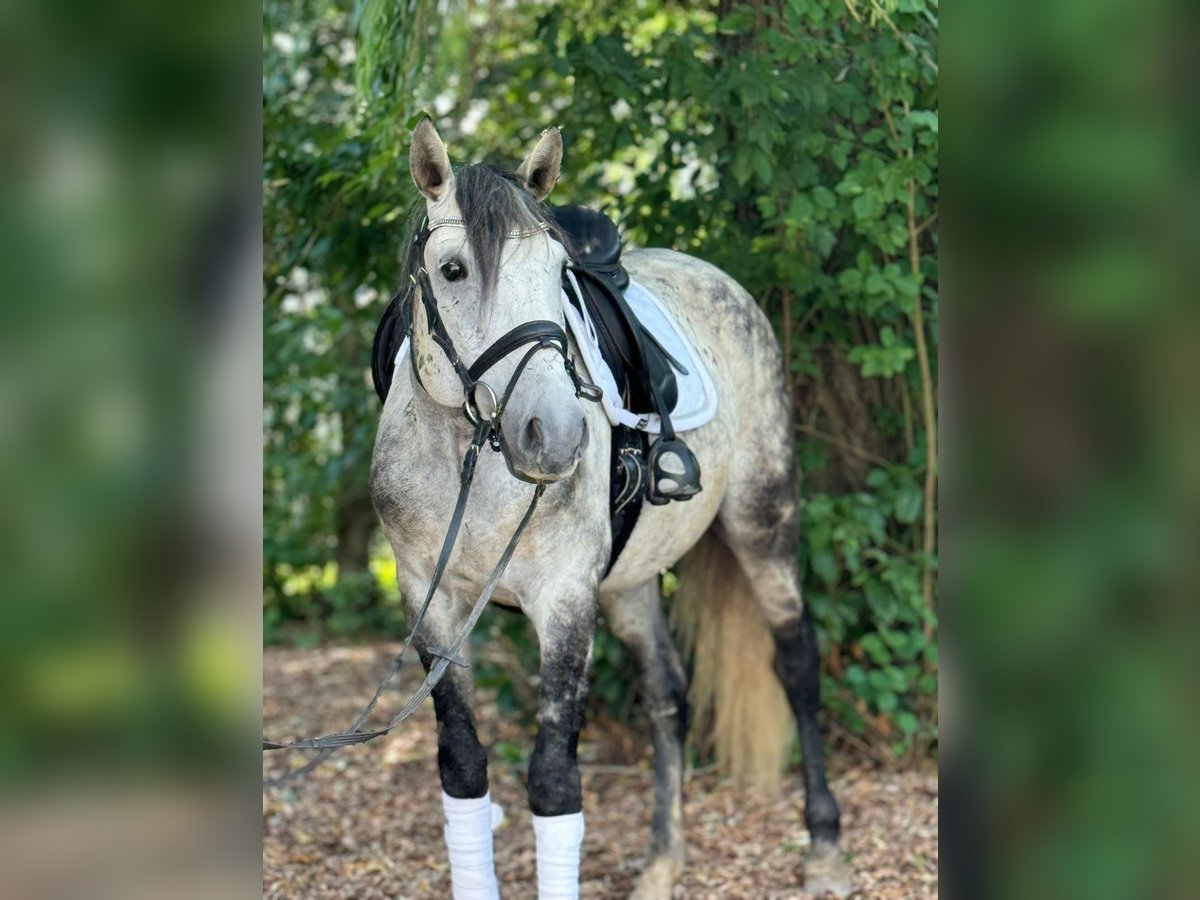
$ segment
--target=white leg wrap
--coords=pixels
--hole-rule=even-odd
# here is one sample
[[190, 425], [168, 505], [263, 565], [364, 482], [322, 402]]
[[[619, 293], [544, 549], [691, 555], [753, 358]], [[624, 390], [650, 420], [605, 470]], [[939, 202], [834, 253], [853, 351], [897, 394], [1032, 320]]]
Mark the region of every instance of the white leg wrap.
[[580, 854], [585, 830], [582, 812], [573, 814], [549, 817], [532, 816], [536, 838], [538, 885], [538, 900], [577, 900], [580, 894], [579, 883]]
[[489, 794], [477, 799], [456, 799], [442, 792], [445, 821], [444, 835], [450, 858], [453, 900], [498, 900], [499, 894], [493, 860], [492, 830], [499, 824], [502, 814], [499, 806], [492, 803]]

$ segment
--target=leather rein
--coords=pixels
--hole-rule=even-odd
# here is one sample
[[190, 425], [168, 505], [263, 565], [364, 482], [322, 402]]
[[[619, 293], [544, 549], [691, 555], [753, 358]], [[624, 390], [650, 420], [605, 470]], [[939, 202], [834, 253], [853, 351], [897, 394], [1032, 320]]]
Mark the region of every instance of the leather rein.
[[[464, 364], [440, 315], [437, 299], [423, 262], [425, 247], [432, 232], [441, 227], [466, 227], [460, 218], [444, 218], [425, 222], [413, 238], [419, 264], [409, 289], [419, 291], [432, 340], [439, 346], [463, 385], [463, 414], [475, 428], [461, 465], [459, 493], [428, 590], [408, 635], [369, 702], [346, 731], [284, 743], [263, 739], [263, 751], [313, 749], [321, 752], [305, 765], [263, 782], [264, 786], [274, 786], [311, 771], [343, 746], [365, 743], [387, 734], [413, 714], [445, 674], [451, 663], [467, 669], [468, 665], [461, 653], [474, 627], [491, 598], [548, 484], [515, 471], [499, 421], [520, 377], [536, 353], [547, 348], [560, 354], [578, 398], [598, 403], [603, 396], [600, 387], [582, 380], [569, 352], [568, 338], [562, 326], [550, 320], [535, 320], [516, 326], [485, 349], [470, 367]], [[512, 476], [536, 485], [531, 501], [465, 622], [447, 647], [426, 647], [426, 652], [435, 659], [421, 685], [394, 717], [379, 729], [364, 731], [363, 726], [395, 675], [399, 670], [436, 593], [459, 534], [480, 451], [486, 443], [502, 454]], [[499, 399], [482, 377], [498, 363], [528, 345]], [[509, 232], [508, 238], [523, 238], [550, 230], [540, 221], [537, 230]], [[410, 346], [409, 354], [416, 381], [424, 388], [417, 365], [417, 352]], [[415, 316], [409, 316], [407, 337], [411, 341]]]

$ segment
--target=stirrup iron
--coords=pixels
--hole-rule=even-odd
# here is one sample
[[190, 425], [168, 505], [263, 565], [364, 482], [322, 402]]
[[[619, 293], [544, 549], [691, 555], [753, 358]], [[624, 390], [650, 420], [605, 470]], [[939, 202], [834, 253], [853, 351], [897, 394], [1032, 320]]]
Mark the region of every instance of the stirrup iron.
[[686, 501], [702, 490], [700, 466], [694, 455], [684, 442], [673, 436], [659, 436], [650, 446], [646, 461], [649, 479], [646, 499], [653, 505], [664, 505], [673, 500]]

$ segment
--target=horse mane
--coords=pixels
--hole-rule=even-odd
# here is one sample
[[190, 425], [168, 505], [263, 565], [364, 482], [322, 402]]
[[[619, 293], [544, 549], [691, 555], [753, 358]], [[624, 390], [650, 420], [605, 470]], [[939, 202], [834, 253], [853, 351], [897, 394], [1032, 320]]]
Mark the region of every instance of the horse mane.
[[[502, 250], [510, 232], [530, 230], [544, 225], [551, 236], [570, 249], [568, 239], [555, 223], [548, 207], [530, 194], [516, 174], [489, 163], [465, 165], [454, 173], [455, 196], [485, 297], [493, 294], [499, 273]], [[373, 344], [372, 373], [375, 390], [384, 402], [391, 384], [393, 361], [409, 329], [415, 292], [413, 278], [422, 263], [422, 248], [415, 239], [424, 227], [426, 204], [419, 195], [411, 208], [405, 234], [405, 252], [401, 272], [401, 285], [377, 326]]]

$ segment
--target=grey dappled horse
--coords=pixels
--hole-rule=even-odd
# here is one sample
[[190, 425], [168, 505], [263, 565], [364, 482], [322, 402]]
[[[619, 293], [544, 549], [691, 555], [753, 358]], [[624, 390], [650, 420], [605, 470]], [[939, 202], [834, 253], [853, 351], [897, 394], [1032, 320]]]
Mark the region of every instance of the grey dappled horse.
[[[432, 647], [446, 647], [464, 620], [530, 502], [534, 486], [512, 474], [549, 485], [494, 594], [494, 601], [522, 610], [532, 622], [541, 648], [538, 732], [528, 771], [528, 798], [538, 836], [540, 896], [576, 896], [582, 829], [580, 776], [576, 759], [598, 610], [635, 660], [653, 732], [656, 800], [648, 862], [634, 896], [668, 898], [684, 864], [683, 752], [688, 716], [688, 681], [661, 605], [659, 574], [679, 562], [680, 586], [672, 616], [692, 655], [692, 712], [711, 721], [717, 749], [741, 779], [769, 784], [783, 764], [795, 714], [804, 756], [805, 819], [812, 843], [806, 867], [807, 891], [849, 892], [848, 872], [837, 849], [839, 810], [826, 782], [818, 729], [818, 660], [813, 628], [801, 598], [796, 563], [799, 513], [791, 421], [778, 344], [766, 317], [745, 290], [718, 268], [675, 251], [630, 250], [623, 260], [632, 277], [656, 294], [698, 347], [720, 395], [715, 419], [685, 436], [703, 471], [703, 491], [688, 502], [646, 507], [614, 569], [604, 576], [611, 549], [609, 510], [610, 425], [598, 403], [582, 403], [558, 353], [533, 353], [499, 419], [505, 453], [482, 452], [457, 544], [414, 644], [428, 670]], [[534, 319], [563, 323], [559, 283], [568, 252], [550, 229], [543, 202], [559, 178], [563, 147], [558, 129], [547, 130], [515, 174], [480, 165], [452, 170], [446, 148], [428, 119], [412, 133], [411, 174], [426, 203], [418, 218], [455, 225], [429, 231], [422, 258], [409, 263], [425, 269], [446, 331], [467, 366], [510, 329]], [[422, 303], [414, 301], [410, 358], [396, 371], [378, 429], [371, 474], [371, 493], [396, 557], [399, 584], [411, 620], [426, 591], [459, 490], [461, 461], [473, 430], [463, 414], [464, 385], [430, 331]], [[471, 670], [452, 665], [433, 692], [455, 897], [496, 896], [489, 825], [486, 751], [475, 734]], [[486, 378], [498, 396], [508, 384], [522, 352], [498, 361]]]

